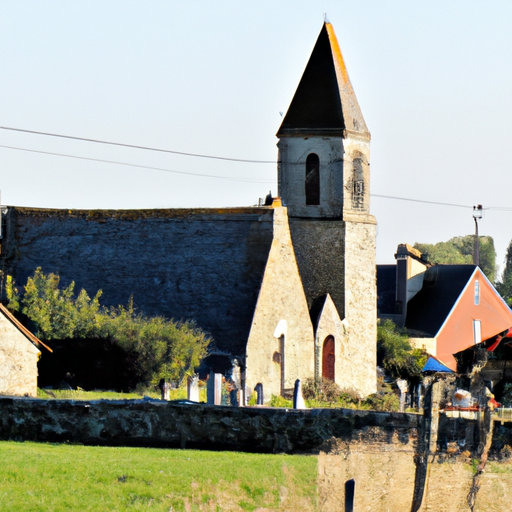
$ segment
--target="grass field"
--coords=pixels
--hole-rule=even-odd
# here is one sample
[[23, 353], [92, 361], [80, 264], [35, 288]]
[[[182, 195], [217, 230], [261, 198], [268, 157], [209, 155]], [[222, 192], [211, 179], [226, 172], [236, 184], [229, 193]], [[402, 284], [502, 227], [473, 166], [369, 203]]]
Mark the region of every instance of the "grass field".
[[[143, 394], [139, 394], [134, 392], [130, 393], [124, 393], [112, 391], [87, 391], [79, 389], [77, 390], [67, 390], [45, 389], [38, 388], [37, 397], [45, 399], [61, 399], [84, 400], [97, 400], [102, 399], [109, 400], [142, 399], [144, 395], [153, 398], [161, 398], [160, 392], [154, 391], [147, 391]], [[187, 399], [187, 389], [182, 387], [177, 389], [170, 389], [170, 400], [182, 400]], [[202, 386], [199, 391], [201, 401], [206, 401], [206, 389]]]
[[163, 511], [167, 512], [182, 511], [317, 511], [317, 458], [305, 456], [271, 455], [180, 450], [100, 447], [29, 443], [0, 442], [0, 511]]

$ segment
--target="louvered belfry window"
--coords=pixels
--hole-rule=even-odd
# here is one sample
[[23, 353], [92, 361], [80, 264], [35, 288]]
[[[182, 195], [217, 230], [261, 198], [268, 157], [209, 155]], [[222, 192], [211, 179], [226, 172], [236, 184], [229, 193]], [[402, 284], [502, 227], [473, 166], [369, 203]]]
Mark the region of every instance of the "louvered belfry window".
[[352, 191], [352, 208], [356, 210], [365, 210], [365, 189], [363, 169], [363, 164], [362, 159], [356, 158], [353, 162], [353, 168]]

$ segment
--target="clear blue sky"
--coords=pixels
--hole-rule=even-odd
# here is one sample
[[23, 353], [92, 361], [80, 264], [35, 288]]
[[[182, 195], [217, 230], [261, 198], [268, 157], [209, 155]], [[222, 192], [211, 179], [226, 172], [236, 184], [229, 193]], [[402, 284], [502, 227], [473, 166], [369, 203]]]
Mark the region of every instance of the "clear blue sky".
[[[371, 193], [470, 206], [480, 203], [488, 207], [512, 207], [512, 101], [512, 4], [511, 0], [475, 1], [292, 0], [226, 1], [51, 1], [3, 0], [0, 5], [0, 125], [196, 153], [246, 159], [275, 160], [279, 111], [286, 111], [322, 25], [324, 12], [334, 26], [357, 96], [372, 135]], [[3, 205], [69, 208], [125, 208], [253, 205], [270, 190], [277, 192], [275, 164], [255, 164], [186, 157], [58, 139], [0, 130], [0, 145], [130, 163], [188, 173], [236, 178], [228, 179], [173, 173], [0, 148], [0, 185]], [[436, 242], [474, 232], [471, 209], [408, 202], [372, 197], [371, 209], [378, 222], [378, 263], [392, 262], [397, 243]], [[494, 236], [500, 264], [512, 235], [512, 212], [489, 209], [480, 224], [480, 233]]]

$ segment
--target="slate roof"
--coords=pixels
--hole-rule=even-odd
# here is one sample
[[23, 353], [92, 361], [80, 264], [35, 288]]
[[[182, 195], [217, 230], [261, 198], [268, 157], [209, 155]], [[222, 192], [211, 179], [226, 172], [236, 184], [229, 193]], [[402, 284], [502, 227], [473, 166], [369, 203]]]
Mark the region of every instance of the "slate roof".
[[436, 265], [426, 270], [422, 289], [408, 302], [405, 326], [408, 330], [420, 332], [429, 337], [435, 337], [439, 331], [466, 285], [477, 267], [473, 265]]
[[331, 24], [324, 23], [312, 53], [286, 115], [278, 132], [277, 136], [309, 133], [313, 135], [340, 135], [345, 137], [347, 130], [364, 134], [368, 139], [370, 135], [350, 81], [342, 54]]
[[379, 314], [395, 314], [395, 309], [396, 294], [397, 264], [384, 264], [386, 265], [379, 264], [377, 267], [377, 305]]

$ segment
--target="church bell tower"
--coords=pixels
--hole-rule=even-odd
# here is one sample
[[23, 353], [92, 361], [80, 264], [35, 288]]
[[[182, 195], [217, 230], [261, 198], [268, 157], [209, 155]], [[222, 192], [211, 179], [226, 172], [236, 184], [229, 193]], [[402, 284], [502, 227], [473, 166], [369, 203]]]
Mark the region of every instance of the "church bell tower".
[[[321, 320], [315, 304], [322, 303], [324, 297], [331, 297], [339, 317], [329, 339], [334, 338], [335, 380], [340, 386], [362, 390], [363, 395], [374, 392], [376, 384], [376, 287], [375, 267], [376, 222], [370, 211], [370, 135], [349, 78], [343, 57], [331, 24], [324, 23], [297, 89], [277, 135], [279, 139], [278, 176], [279, 195], [288, 210], [292, 239], [313, 322], [318, 325]], [[321, 367], [323, 339], [315, 339], [317, 377], [322, 375]]]

